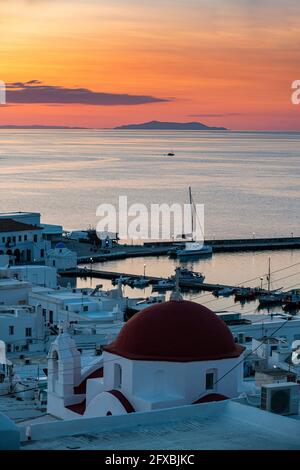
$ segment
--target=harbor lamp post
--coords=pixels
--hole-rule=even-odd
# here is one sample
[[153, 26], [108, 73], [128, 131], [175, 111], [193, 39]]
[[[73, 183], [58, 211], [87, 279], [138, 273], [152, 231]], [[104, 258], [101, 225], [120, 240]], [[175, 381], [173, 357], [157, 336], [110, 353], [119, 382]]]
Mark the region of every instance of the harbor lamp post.
[[260, 276], [261, 284], [261, 290], [263, 287], [263, 279], [265, 278], [261, 277]]
[[291, 236], [293, 239], [294, 234], [295, 233], [291, 232]]
[[144, 277], [145, 279], [146, 268], [146, 264], [144, 264], [144, 269], [143, 274], [144, 272]]
[[255, 235], [256, 235], [254, 231], [253, 233], [253, 239], [255, 239]]

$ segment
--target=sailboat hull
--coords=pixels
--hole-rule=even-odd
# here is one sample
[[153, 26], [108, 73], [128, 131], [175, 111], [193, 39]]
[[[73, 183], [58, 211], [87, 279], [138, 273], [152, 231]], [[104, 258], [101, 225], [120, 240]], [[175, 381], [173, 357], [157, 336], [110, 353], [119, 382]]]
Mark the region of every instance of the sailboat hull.
[[188, 249], [178, 250], [177, 252], [177, 256], [182, 257], [193, 256], [197, 256], [208, 255], [212, 254], [212, 247], [210, 246], [204, 246], [199, 249], [187, 248]]

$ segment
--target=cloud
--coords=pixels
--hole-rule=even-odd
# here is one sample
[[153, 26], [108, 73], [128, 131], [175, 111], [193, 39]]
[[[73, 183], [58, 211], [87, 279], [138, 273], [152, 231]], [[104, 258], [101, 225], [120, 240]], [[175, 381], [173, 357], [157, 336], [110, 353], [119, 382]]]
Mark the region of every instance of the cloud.
[[246, 114], [244, 113], [222, 113], [218, 114], [191, 114], [186, 116], [191, 117], [198, 117], [203, 118], [201, 117], [208, 118], [217, 118], [221, 117], [236, 116], [241, 116]]
[[26, 82], [17, 82], [6, 84], [6, 95], [7, 103], [36, 104], [79, 104], [105, 106], [130, 105], [135, 105], [162, 102], [168, 102], [172, 100], [160, 98], [147, 95], [135, 95], [99, 92], [93, 91], [86, 88], [69, 88], [61, 86], [46, 85], [38, 80], [31, 80]]

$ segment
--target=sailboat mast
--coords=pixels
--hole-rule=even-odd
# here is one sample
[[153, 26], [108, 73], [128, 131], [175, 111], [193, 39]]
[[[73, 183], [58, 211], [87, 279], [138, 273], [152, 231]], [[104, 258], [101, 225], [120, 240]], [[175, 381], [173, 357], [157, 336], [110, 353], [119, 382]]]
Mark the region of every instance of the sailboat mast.
[[194, 241], [194, 221], [193, 206], [192, 191], [190, 186], [189, 189], [189, 199], [191, 210], [191, 217], [192, 233], [192, 241]]
[[270, 293], [271, 277], [271, 259], [269, 256], [268, 272], [268, 290]]

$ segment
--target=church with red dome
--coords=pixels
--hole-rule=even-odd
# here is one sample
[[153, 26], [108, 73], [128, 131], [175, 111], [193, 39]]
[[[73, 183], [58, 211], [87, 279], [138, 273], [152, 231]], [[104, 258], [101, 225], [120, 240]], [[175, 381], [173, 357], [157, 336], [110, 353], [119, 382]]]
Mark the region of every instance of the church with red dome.
[[48, 412], [63, 419], [78, 419], [78, 417], [97, 417], [149, 411], [204, 402], [222, 400], [237, 397], [243, 388], [243, 358], [244, 348], [235, 342], [230, 330], [224, 322], [208, 308], [175, 295], [167, 302], [156, 304], [134, 315], [123, 327], [115, 341], [105, 347], [102, 356], [87, 368], [81, 369], [80, 356], [74, 342], [66, 330], [61, 333], [51, 347], [48, 357]]

